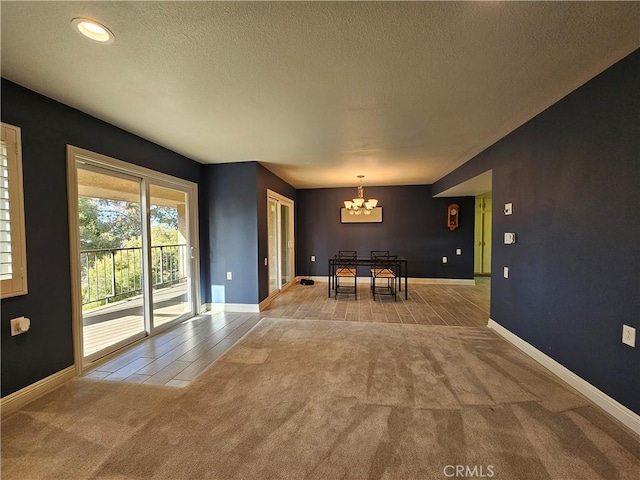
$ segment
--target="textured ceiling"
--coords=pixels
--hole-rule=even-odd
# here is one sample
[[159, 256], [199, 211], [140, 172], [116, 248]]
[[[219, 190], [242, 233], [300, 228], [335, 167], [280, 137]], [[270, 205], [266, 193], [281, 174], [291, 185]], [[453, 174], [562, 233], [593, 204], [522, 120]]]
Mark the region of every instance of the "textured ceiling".
[[[298, 188], [356, 185], [358, 174], [365, 174], [365, 185], [417, 184], [434, 182], [640, 46], [640, 3], [614, 2], [102, 2], [1, 2], [2, 76], [201, 162], [212, 163], [256, 160]], [[116, 42], [106, 47], [82, 38], [69, 26], [73, 17], [88, 17], [104, 23], [115, 33]]]

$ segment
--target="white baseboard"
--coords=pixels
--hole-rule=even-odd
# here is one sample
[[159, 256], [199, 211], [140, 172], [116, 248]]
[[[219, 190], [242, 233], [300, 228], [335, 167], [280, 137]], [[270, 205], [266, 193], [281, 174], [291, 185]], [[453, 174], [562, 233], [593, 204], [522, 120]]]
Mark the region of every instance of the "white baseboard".
[[467, 279], [445, 278], [413, 278], [409, 277], [409, 283], [416, 285], [417, 284], [422, 284], [429, 285], [427, 284], [440, 285], [461, 285], [474, 286], [476, 283], [474, 279]]
[[613, 416], [638, 435], [640, 435], [640, 416], [632, 411], [592, 385], [565, 367], [502, 326], [490, 318], [487, 326], [539, 363], [597, 405], [604, 410]]
[[0, 415], [3, 420], [8, 416], [32, 401], [57, 388], [73, 378], [78, 374], [75, 366], [71, 366], [24, 388], [5, 397], [0, 400]]
[[210, 312], [227, 312], [250, 313], [260, 313], [260, 304], [247, 304], [225, 303], [224, 304], [218, 303], [210, 304]]
[[202, 313], [209, 312], [227, 312], [250, 313], [258, 313], [265, 310], [275, 297], [268, 297], [258, 304], [240, 304], [224, 303], [226, 304], [216, 303], [213, 304], [209, 303], [203, 305]]
[[[409, 277], [408, 280], [409, 284], [417, 285], [421, 284], [446, 285], [475, 285], [475, 280], [473, 279], [436, 278], [417, 278]], [[295, 278], [298, 281], [303, 278], [315, 280], [313, 281], [327, 284], [327, 276], [299, 276]], [[372, 277], [368, 276], [358, 276], [358, 283], [370, 283]], [[403, 284], [404, 282], [404, 278], [402, 278]]]

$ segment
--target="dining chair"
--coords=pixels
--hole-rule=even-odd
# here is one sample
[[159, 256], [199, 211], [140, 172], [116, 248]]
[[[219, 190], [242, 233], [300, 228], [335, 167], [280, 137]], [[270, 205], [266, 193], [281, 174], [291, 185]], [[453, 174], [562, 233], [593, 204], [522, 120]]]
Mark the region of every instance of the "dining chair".
[[370, 250], [371, 270], [371, 289], [373, 289], [373, 279], [375, 274], [381, 272], [374, 272], [374, 261], [375, 257], [388, 257], [389, 255], [389, 251], [387, 250], [372, 250], [371, 252]]
[[386, 255], [372, 255], [372, 266], [371, 270], [372, 276], [372, 292], [373, 300], [376, 301], [376, 295], [392, 295], [397, 302], [397, 287], [399, 264], [397, 256], [385, 254]]
[[[335, 267], [334, 276], [335, 294], [334, 298], [337, 299], [339, 293], [348, 294], [353, 294], [356, 300], [357, 298], [357, 251], [339, 251], [335, 258]], [[353, 284], [340, 284], [341, 278], [344, 282], [345, 279], [353, 279]]]

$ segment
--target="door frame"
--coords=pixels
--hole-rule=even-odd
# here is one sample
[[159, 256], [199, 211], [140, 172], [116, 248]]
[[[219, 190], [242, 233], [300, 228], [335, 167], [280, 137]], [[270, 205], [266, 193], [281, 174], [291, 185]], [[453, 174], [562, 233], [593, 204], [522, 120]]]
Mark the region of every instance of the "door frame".
[[[117, 350], [93, 361], [85, 359], [83, 349], [82, 292], [80, 278], [80, 247], [78, 209], [77, 163], [98, 167], [122, 175], [142, 179], [141, 209], [149, 210], [149, 182], [156, 184], [169, 185], [188, 192], [191, 202], [188, 214], [192, 238], [190, 238], [192, 252], [191, 256], [192, 290], [193, 311], [195, 315], [201, 313], [199, 254], [198, 201], [198, 185], [192, 182], [165, 174], [71, 145], [67, 145], [67, 181], [70, 263], [72, 318], [74, 363], [78, 375], [82, 375], [85, 371], [109, 360], [121, 352]], [[182, 319], [167, 323], [156, 329], [148, 329], [150, 336], [174, 325]], [[143, 221], [142, 230], [149, 230], [149, 220], [147, 214], [147, 222]], [[152, 283], [148, 280], [144, 288], [150, 292]], [[145, 326], [150, 327], [146, 323], [151, 318], [145, 314]], [[134, 345], [145, 336], [127, 345]], [[147, 309], [153, 307], [148, 304]]]
[[[267, 240], [269, 233], [269, 224], [268, 220], [269, 212], [269, 200], [273, 199], [277, 201], [279, 206], [283, 204], [287, 205], [290, 209], [289, 228], [289, 234], [288, 239], [289, 245], [289, 255], [290, 267], [289, 275], [290, 281], [285, 285], [279, 285], [277, 290], [272, 293], [270, 291], [267, 298], [274, 298], [293, 284], [295, 279], [295, 229], [294, 200], [267, 188]], [[281, 281], [282, 276], [281, 267], [281, 262], [278, 261], [277, 269], [278, 273], [278, 277]], [[277, 242], [278, 254], [278, 259], [281, 259], [281, 245], [279, 237]], [[267, 241], [267, 257], [270, 263], [271, 252], [269, 246], [269, 242]], [[276, 213], [279, 220], [278, 225], [281, 225], [281, 211], [279, 207]], [[270, 285], [269, 269], [267, 270], [268, 278], [268, 285]]]
[[[143, 178], [123, 172], [110, 170], [92, 163], [79, 162], [75, 162], [74, 165], [76, 180], [76, 194], [74, 203], [77, 207], [78, 194], [77, 185], [77, 170], [79, 169], [126, 180], [132, 182], [139, 184], [139, 201], [141, 212], [145, 209], [145, 183]], [[129, 344], [146, 337], [148, 329], [148, 317], [145, 310], [144, 317], [144, 327], [143, 331], [124, 339], [84, 357], [84, 343], [81, 345], [84, 362], [90, 364], [96, 360], [108, 354], [108, 350], [115, 351]], [[146, 270], [146, 258], [147, 246], [142, 244], [142, 252], [141, 256], [142, 264], [142, 268]], [[80, 305], [81, 342], [84, 342], [82, 303]], [[142, 238], [146, 238], [144, 233], [145, 231], [144, 219], [141, 213], [140, 224]], [[142, 286], [143, 296], [146, 295], [147, 287], [147, 275], [144, 275]], [[80, 245], [79, 229], [76, 224], [76, 234], [78, 246]], [[76, 223], [78, 218], [78, 210], [76, 209], [75, 217]], [[70, 236], [70, 240], [74, 241], [74, 237]], [[80, 252], [80, 248], [78, 251], [78, 258]], [[73, 281], [74, 275], [71, 276]]]

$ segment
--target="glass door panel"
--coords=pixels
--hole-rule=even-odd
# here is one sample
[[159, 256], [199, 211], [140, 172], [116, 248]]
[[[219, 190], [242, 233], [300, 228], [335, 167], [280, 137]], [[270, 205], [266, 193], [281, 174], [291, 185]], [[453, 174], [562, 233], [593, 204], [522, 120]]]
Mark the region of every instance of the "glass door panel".
[[280, 290], [278, 275], [278, 231], [277, 227], [278, 223], [278, 203], [275, 199], [269, 198], [268, 201], [268, 258], [269, 280], [269, 296]]
[[274, 192], [270, 192], [267, 198], [268, 204], [268, 255], [269, 277], [269, 296], [273, 295], [292, 282], [293, 276], [293, 202], [285, 197], [280, 196]]
[[153, 326], [158, 327], [193, 313], [190, 240], [189, 229], [188, 194], [180, 190], [153, 184], [149, 186], [150, 200], [150, 209], [151, 271], [153, 307]]
[[97, 168], [79, 167], [77, 171], [79, 236], [80, 242], [80, 281], [82, 293], [83, 347], [84, 357], [97, 358], [146, 335], [144, 312], [144, 292], [145, 276], [143, 264], [141, 195], [141, 180], [101, 170]]
[[281, 288], [291, 282], [291, 258], [290, 251], [291, 247], [290, 232], [290, 207], [285, 204], [281, 204], [280, 227], [280, 254]]

